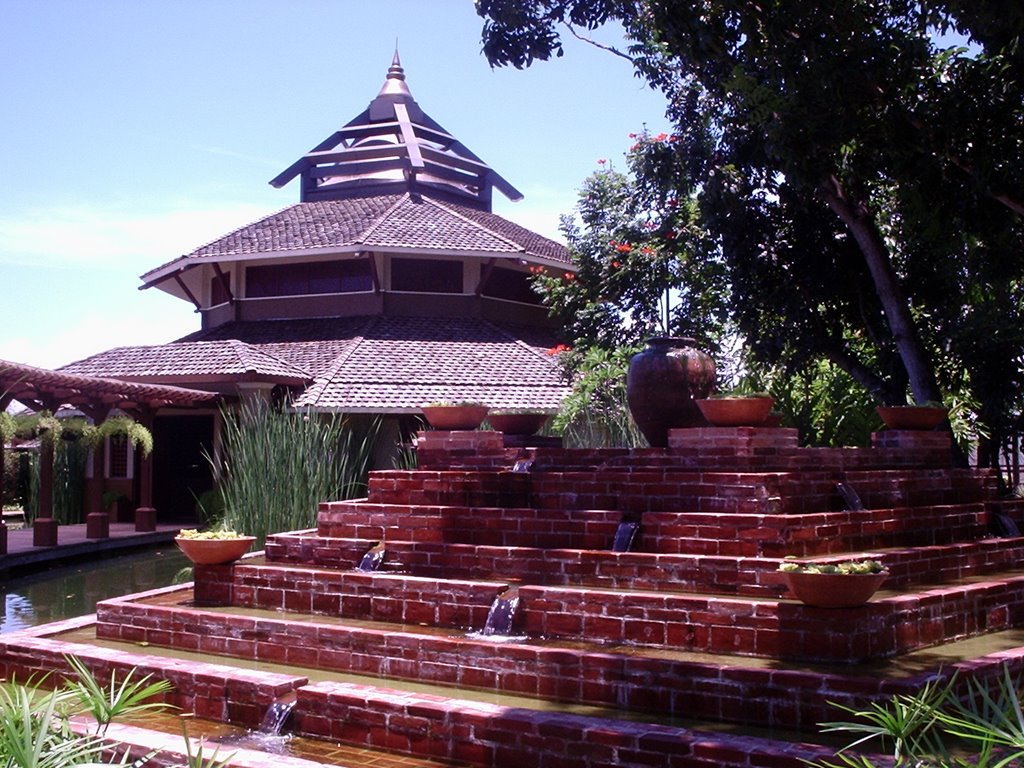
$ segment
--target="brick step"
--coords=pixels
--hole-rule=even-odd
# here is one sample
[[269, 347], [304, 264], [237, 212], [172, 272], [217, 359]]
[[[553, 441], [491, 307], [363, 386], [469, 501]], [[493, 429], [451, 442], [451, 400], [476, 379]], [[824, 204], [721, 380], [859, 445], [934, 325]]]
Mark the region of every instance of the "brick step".
[[546, 548], [572, 548], [606, 550], [611, 548], [622, 513], [608, 510], [559, 510], [545, 509], [381, 504], [363, 501], [322, 502], [318, 511], [317, 531], [320, 536], [381, 540], [393, 539], [505, 546], [522, 546]]
[[509, 547], [589, 549], [599, 553], [611, 550], [617, 527], [626, 516], [641, 522], [633, 550], [657, 553], [763, 557], [808, 556], [892, 547], [929, 546], [976, 540], [988, 533], [988, 511], [983, 503], [943, 505], [802, 514], [723, 514], [680, 511], [631, 514], [605, 509], [549, 508], [502, 508], [383, 504], [354, 500], [320, 504], [317, 532], [320, 536], [345, 539], [451, 543]]
[[594, 471], [620, 466], [642, 468], [661, 467], [773, 471], [853, 470], [914, 469], [951, 466], [950, 433], [942, 431], [885, 431], [872, 434], [872, 448], [800, 448], [796, 429], [759, 427], [670, 429], [667, 449], [561, 449], [556, 447], [513, 445], [496, 432], [421, 432], [416, 439], [420, 469], [509, 469], [519, 460], [530, 460], [538, 470], [560, 471], [576, 469]]
[[[551, 549], [387, 540], [382, 570], [430, 578], [484, 580], [544, 585], [587, 586], [621, 589], [684, 591], [769, 597], [785, 593], [776, 572], [782, 558], [715, 555]], [[891, 573], [886, 585], [888, 589], [952, 583], [973, 576], [1010, 570], [1024, 559], [1024, 538], [987, 538], [967, 542], [902, 548], [863, 549], [856, 552], [835, 552], [819, 558], [824, 561], [869, 557], [883, 561]], [[272, 536], [266, 544], [267, 562], [351, 570], [376, 541], [318, 536], [306, 531]], [[931, 527], [920, 532], [939, 532], [947, 529]]]
[[468, 507], [574, 509], [613, 509], [629, 513], [660, 511], [720, 514], [807, 514], [848, 508], [837, 487], [842, 482], [858, 493], [865, 509], [979, 503], [990, 496], [992, 477], [989, 471], [950, 468], [817, 472], [755, 472], [679, 470], [671, 467], [644, 469], [606, 467], [593, 471], [539, 472], [483, 471], [380, 471], [369, 474], [368, 501], [383, 504]]
[[[520, 605], [514, 630], [535, 637], [581, 640], [608, 644], [629, 643], [700, 652], [847, 663], [891, 657], [930, 645], [1024, 625], [1024, 576], [1017, 574], [979, 575], [956, 585], [918, 587], [913, 591], [881, 592], [867, 604], [856, 608], [825, 610], [784, 599], [629, 589], [519, 584]], [[234, 566], [196, 566], [196, 601], [201, 604], [318, 613], [350, 619], [400, 622], [464, 630], [482, 629], [493, 599], [508, 586], [508, 582], [464, 581], [397, 574], [249, 564], [242, 562]]]
[[[610, 647], [588, 642], [506, 642], [498, 644], [390, 624], [347, 623], [335, 618], [296, 614], [285, 618], [254, 610], [234, 609], [229, 613], [190, 607], [180, 595], [177, 603], [123, 598], [99, 603], [96, 631], [100, 639], [236, 658], [249, 666], [255, 660], [275, 665], [296, 666], [295, 676], [314, 674], [307, 668], [429, 683], [440, 686], [492, 691], [566, 703], [616, 707], [623, 711], [758, 726], [774, 722], [811, 734], [817, 732], [816, 724], [836, 717], [832, 702], [859, 707], [895, 693], [911, 693], [929, 679], [957, 673], [962, 677], [1000, 675], [1003, 663], [1013, 672], [1024, 669], [1024, 652], [1020, 630], [991, 637], [984, 656], [971, 641], [918, 652], [902, 660], [843, 667], [728, 657], [632, 647]], [[3, 667], [8, 676], [12, 670], [44, 668], [33, 640], [4, 648], [4, 658], [37, 660]], [[182, 659], [177, 666], [206, 681], [201, 669]], [[50, 652], [69, 653], [66, 642]]]
[[[634, 766], [671, 765], [683, 768], [705, 768], [710, 765], [740, 768], [759, 763], [784, 768], [802, 766], [804, 760], [825, 758], [835, 750], [798, 741], [788, 742], [754, 736], [730, 737], [725, 742], [715, 732], [664, 722], [669, 718], [652, 710], [650, 718], [620, 719], [612, 708], [586, 706], [587, 714], [573, 713], [574, 703], [542, 704], [540, 698], [516, 696], [513, 703], [483, 700], [448, 687], [405, 689], [391, 677], [391, 686], [330, 679], [330, 673], [294, 666], [295, 675], [238, 668], [233, 660], [214, 661], [216, 650], [199, 653], [177, 650], [172, 658], [142, 652], [126, 643], [109, 643], [109, 647], [31, 636], [22, 646], [0, 644], [0, 669], [21, 680], [40, 670], [67, 670], [65, 654], [74, 654], [106, 684], [112, 672], [120, 679], [135, 668], [176, 683], [167, 701], [181, 703], [185, 712], [216, 720], [259, 725], [259, 718], [272, 701], [275, 687], [295, 696], [294, 722], [296, 735], [326, 739], [337, 743], [460, 766], [545, 765], [546, 756], [559, 755], [559, 765], [570, 768], [599, 765]], [[746, 684], [740, 675], [732, 680], [733, 687]], [[253, 704], [252, 689], [259, 686], [260, 694]], [[283, 758], [271, 764], [299, 763]], [[448, 673], [455, 668], [446, 664], [438, 666]], [[207, 691], [221, 698], [204, 700]], [[275, 662], [278, 669], [291, 666]]]

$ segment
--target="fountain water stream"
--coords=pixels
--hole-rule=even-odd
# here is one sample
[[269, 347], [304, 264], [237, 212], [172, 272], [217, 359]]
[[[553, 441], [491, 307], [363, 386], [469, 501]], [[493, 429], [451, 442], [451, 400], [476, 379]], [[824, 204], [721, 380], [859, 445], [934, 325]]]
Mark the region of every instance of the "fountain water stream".
[[837, 490], [842, 497], [848, 510], [853, 511], [863, 511], [865, 507], [857, 491], [850, 484], [841, 482], [836, 485]]
[[365, 553], [357, 566], [357, 570], [364, 572], [374, 572], [380, 570], [386, 555], [385, 544], [381, 541]]
[[296, 703], [295, 699], [286, 700], [282, 699], [272, 703], [268, 709], [261, 723], [259, 730], [260, 734], [277, 736], [282, 734], [286, 729], [289, 724], [289, 720], [293, 714], [294, 708]]
[[518, 587], [510, 587], [499, 594], [492, 603], [483, 629], [480, 634], [484, 636], [511, 636], [515, 615], [519, 606], [520, 600]]
[[618, 524], [613, 542], [612, 552], [628, 552], [631, 550], [639, 525], [636, 521], [628, 521], [624, 520]]

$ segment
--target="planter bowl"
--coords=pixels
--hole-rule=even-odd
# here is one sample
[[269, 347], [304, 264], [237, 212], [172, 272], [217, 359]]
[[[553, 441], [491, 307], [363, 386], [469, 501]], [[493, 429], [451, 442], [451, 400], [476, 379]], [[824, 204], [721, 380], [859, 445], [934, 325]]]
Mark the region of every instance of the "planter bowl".
[[763, 424], [768, 417], [774, 402], [772, 397], [725, 397], [723, 398], [699, 399], [695, 401], [706, 421], [715, 427], [759, 426]]
[[451, 406], [423, 406], [422, 409], [425, 417], [432, 428], [440, 430], [476, 430], [487, 415], [489, 408], [485, 405], [453, 405]]
[[875, 409], [888, 429], [917, 430], [932, 430], [944, 421], [948, 412], [946, 408], [935, 406], [897, 406], [893, 407], [879, 406]]
[[204, 565], [226, 564], [237, 560], [246, 554], [256, 540], [255, 536], [242, 536], [237, 538], [223, 539], [203, 539], [175, 537], [175, 543], [193, 564]]
[[825, 608], [846, 608], [864, 605], [880, 587], [888, 576], [887, 570], [878, 573], [856, 574], [825, 574], [790, 572], [782, 572], [784, 579], [790, 590], [797, 599], [809, 606]]
[[525, 436], [532, 435], [539, 431], [550, 418], [549, 414], [539, 413], [510, 413], [502, 414], [491, 413], [487, 417], [490, 424], [494, 429], [505, 434]]

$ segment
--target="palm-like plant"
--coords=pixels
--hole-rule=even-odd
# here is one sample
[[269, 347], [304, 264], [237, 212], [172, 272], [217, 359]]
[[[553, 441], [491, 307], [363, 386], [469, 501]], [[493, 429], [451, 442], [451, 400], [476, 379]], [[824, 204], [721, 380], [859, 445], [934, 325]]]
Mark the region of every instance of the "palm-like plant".
[[116, 670], [112, 672], [108, 689], [104, 688], [82, 661], [73, 655], [65, 658], [77, 675], [77, 679], [66, 682], [66, 690], [73, 695], [81, 711], [90, 715], [96, 720], [97, 726], [96, 734], [100, 736], [105, 734], [110, 724], [115, 718], [147, 711], [167, 709], [168, 705], [161, 701], [150, 701], [156, 697], [162, 696], [172, 690], [172, 685], [166, 680], [150, 681], [153, 676], [147, 675], [139, 679], [133, 679], [135, 670], [131, 670], [118, 682]]
[[812, 764], [824, 768], [875, 768], [878, 764], [870, 756], [845, 752], [877, 740], [892, 747], [891, 756], [884, 764], [911, 768], [998, 768], [1019, 765], [1024, 757], [1024, 712], [1018, 691], [1020, 683], [1004, 665], [1001, 676], [995, 684], [988, 680], [971, 679], [961, 688], [955, 675], [944, 683], [933, 679], [914, 695], [896, 694], [886, 704], [872, 703], [865, 711], [836, 705], [856, 718], [851, 721], [824, 723], [824, 731], [856, 734], [857, 738], [837, 753], [840, 762], [821, 762]]
[[[112, 719], [155, 709], [167, 708], [166, 704], [149, 700], [170, 690], [170, 684], [165, 681], [149, 682], [150, 676], [134, 680], [131, 671], [120, 681], [113, 675], [108, 690], [102, 686], [85, 664], [75, 657], [66, 657], [77, 677], [54, 690], [45, 690], [47, 677], [31, 678], [24, 684], [0, 681], [0, 768], [65, 768], [72, 766], [127, 764], [130, 758], [126, 751], [117, 763], [101, 762], [112, 745], [102, 737]], [[71, 727], [71, 716], [85, 713], [92, 715], [98, 723], [94, 732], [82, 734]], [[147, 755], [131, 765], [141, 765], [153, 755]]]

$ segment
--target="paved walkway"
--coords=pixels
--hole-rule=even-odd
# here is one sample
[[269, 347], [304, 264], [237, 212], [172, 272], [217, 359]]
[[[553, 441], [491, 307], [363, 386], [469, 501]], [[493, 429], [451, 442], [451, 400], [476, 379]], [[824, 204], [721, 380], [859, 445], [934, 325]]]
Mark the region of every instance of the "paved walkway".
[[109, 553], [119, 550], [127, 550], [171, 542], [182, 526], [176, 525], [158, 525], [156, 531], [139, 533], [135, 531], [134, 523], [110, 523], [110, 537], [105, 539], [86, 539], [86, 524], [60, 526], [58, 530], [57, 547], [33, 547], [33, 532], [31, 528], [7, 531], [7, 555], [0, 555], [0, 573], [21, 568], [34, 568], [63, 561], [87, 557], [92, 554]]

